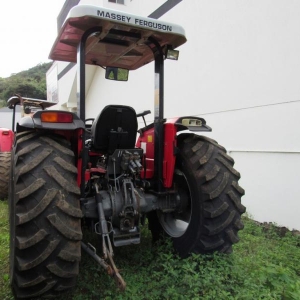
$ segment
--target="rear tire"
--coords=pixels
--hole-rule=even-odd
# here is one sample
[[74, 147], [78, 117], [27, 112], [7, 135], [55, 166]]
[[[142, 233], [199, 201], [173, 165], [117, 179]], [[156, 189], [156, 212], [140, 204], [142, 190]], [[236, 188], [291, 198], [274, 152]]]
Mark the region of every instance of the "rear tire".
[[245, 191], [238, 184], [241, 175], [233, 168], [234, 160], [226, 154], [226, 150], [215, 141], [206, 137], [192, 134], [183, 134], [178, 136], [178, 142], [179, 154], [177, 158], [176, 168], [174, 176], [174, 183], [179, 189], [182, 204], [181, 211], [174, 213], [158, 214], [159, 221], [166, 233], [173, 238], [173, 243], [175, 248], [181, 257], [186, 257], [192, 253], [210, 253], [216, 251], [227, 253], [231, 253], [233, 244], [239, 241], [238, 232], [244, 227], [240, 216], [245, 212], [245, 208], [241, 203], [241, 198]]
[[0, 200], [4, 200], [7, 199], [8, 195], [9, 176], [10, 172], [11, 160], [11, 153], [9, 152], [1, 152], [0, 155]]
[[79, 263], [81, 256], [81, 241], [82, 237], [81, 226], [81, 218], [82, 214], [79, 203], [79, 189], [76, 182], [77, 172], [74, 162], [74, 155], [68, 142], [60, 136], [44, 135], [33, 132], [23, 132], [16, 135], [16, 143], [14, 148], [11, 183], [10, 216], [10, 270], [11, 286], [16, 298], [39, 298], [47, 296], [55, 296], [74, 287], [79, 270]]

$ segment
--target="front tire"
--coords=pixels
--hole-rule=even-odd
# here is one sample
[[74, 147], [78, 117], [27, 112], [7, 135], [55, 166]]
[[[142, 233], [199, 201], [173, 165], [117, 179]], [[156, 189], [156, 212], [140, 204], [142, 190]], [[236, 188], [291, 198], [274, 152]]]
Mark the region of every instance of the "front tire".
[[174, 182], [178, 189], [181, 200], [181, 208], [175, 213], [160, 213], [158, 217], [161, 225], [167, 234], [173, 238], [174, 247], [178, 252], [181, 257], [186, 257], [192, 253], [210, 253], [216, 251], [227, 253], [232, 252], [232, 245], [239, 241], [238, 235], [238, 231], [243, 228], [243, 224], [241, 220], [241, 215], [245, 212], [245, 208], [241, 203], [241, 198], [245, 191], [238, 184], [241, 175], [233, 168], [234, 160], [226, 154], [226, 150], [216, 142], [206, 137], [192, 134], [183, 134], [178, 136], [178, 142], [179, 154], [177, 158], [176, 168], [174, 176]]
[[14, 148], [11, 184], [10, 215], [10, 233], [11, 237], [10, 252], [10, 271], [11, 285], [16, 298], [32, 298], [58, 295], [61, 291], [66, 291], [74, 287], [79, 270], [79, 263], [81, 256], [81, 242], [82, 237], [81, 226], [81, 212], [79, 202], [79, 189], [76, 182], [77, 172], [74, 162], [74, 155], [68, 142], [60, 136], [46, 135], [33, 132], [23, 132], [16, 135], [16, 143]]

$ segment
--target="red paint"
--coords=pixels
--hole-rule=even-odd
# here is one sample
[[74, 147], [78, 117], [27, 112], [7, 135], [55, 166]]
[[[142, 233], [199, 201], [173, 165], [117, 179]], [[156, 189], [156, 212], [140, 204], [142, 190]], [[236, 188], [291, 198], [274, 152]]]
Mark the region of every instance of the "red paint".
[[14, 134], [12, 131], [12, 130], [4, 128], [0, 128], [0, 152], [11, 152], [14, 140]]
[[168, 188], [172, 187], [174, 170], [175, 169], [176, 157], [174, 151], [175, 153], [176, 141], [176, 134], [177, 130], [175, 125], [172, 123], [165, 123], [164, 126], [164, 150], [163, 171], [163, 181], [164, 187]]
[[153, 178], [154, 174], [154, 128], [152, 127], [145, 131], [138, 139], [137, 144], [136, 142], [136, 147], [141, 148], [144, 150], [143, 164], [144, 170], [141, 174], [141, 178], [148, 179], [149, 179]]
[[[176, 157], [174, 152], [177, 144], [176, 141], [177, 126], [174, 124], [178, 118], [174, 118], [167, 121], [164, 125], [164, 147], [163, 170], [163, 184], [166, 189], [172, 187], [174, 170], [175, 169]], [[154, 176], [154, 159], [155, 161], [154, 152], [154, 127], [151, 127], [142, 133], [138, 139], [136, 146], [144, 149], [144, 167], [145, 171], [141, 173], [141, 177], [145, 179], [152, 179]]]

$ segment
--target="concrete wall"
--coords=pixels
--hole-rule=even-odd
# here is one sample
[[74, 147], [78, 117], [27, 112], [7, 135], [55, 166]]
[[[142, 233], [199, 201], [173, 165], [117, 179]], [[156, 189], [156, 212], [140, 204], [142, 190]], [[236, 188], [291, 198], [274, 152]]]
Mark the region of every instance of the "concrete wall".
[[[258, 221], [275, 222], [283, 226], [300, 229], [300, 219], [297, 214], [300, 210], [298, 175], [300, 168], [300, 141], [299, 137], [300, 93], [299, 79], [300, 75], [300, 1], [270, 0], [259, 1], [237, 0], [200, 0], [183, 0], [163, 16], [162, 20], [178, 23], [185, 28], [188, 42], [179, 48], [180, 52], [179, 61], [165, 61], [165, 116], [194, 115], [205, 117], [213, 132], [206, 135], [215, 139], [229, 150], [236, 162], [236, 169], [242, 173], [241, 184], [246, 191], [243, 201], [250, 215]], [[151, 64], [139, 70], [130, 73], [128, 83], [105, 81], [103, 70], [99, 68], [91, 70], [91, 79], [87, 92], [86, 117], [95, 117], [105, 105], [115, 103], [132, 105], [137, 111], [154, 108], [154, 66]], [[166, 1], [160, 0], [151, 1], [141, 0], [127, 1], [126, 6], [110, 4], [103, 0], [103, 5], [125, 10], [145, 16], [150, 14]], [[149, 116], [147, 120], [152, 120], [154, 116]], [[59, 85], [60, 92], [65, 88]], [[98, 1], [90, 0], [90, 4]]]

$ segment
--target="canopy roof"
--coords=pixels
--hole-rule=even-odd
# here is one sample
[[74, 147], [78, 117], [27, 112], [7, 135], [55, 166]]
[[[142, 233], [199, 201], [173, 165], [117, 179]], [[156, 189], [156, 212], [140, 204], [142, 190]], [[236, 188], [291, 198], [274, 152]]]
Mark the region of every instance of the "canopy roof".
[[150, 18], [141, 17], [123, 12], [90, 5], [78, 5], [71, 9], [66, 19], [50, 52], [49, 58], [55, 60], [73, 62], [77, 62], [77, 48], [84, 33], [91, 28], [99, 27], [99, 30], [88, 38], [86, 45], [86, 64], [95, 64], [103, 66], [114, 66], [134, 70], [154, 60], [153, 54], [149, 46], [149, 39], [153, 38], [158, 41], [161, 47], [168, 46], [173, 49], [181, 45], [186, 42], [185, 32], [182, 27], [174, 24]]

